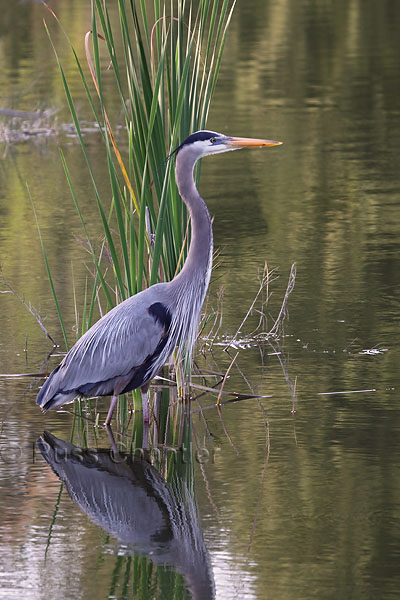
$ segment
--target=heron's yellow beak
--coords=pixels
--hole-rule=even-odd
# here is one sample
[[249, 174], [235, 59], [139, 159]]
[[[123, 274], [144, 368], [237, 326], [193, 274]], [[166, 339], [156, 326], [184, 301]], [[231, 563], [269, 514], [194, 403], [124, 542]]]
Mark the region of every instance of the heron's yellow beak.
[[278, 141], [259, 139], [248, 138], [236, 137], [230, 137], [226, 143], [226, 145], [233, 148], [262, 147], [266, 147], [277, 146], [282, 144], [282, 142]]

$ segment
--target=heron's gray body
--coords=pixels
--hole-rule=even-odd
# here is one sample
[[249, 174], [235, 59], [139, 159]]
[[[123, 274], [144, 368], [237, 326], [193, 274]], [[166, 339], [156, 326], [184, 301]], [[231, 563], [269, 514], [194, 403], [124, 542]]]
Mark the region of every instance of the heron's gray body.
[[182, 270], [171, 282], [156, 284], [129, 298], [112, 309], [89, 329], [77, 342], [45, 382], [38, 395], [37, 402], [44, 411], [72, 402], [78, 395], [89, 397], [95, 396], [118, 395], [140, 387], [146, 392], [149, 383], [167, 361], [177, 344], [185, 344], [187, 357], [191, 355], [197, 333], [201, 310], [208, 287], [212, 264], [213, 241], [210, 215], [204, 201], [198, 193], [192, 177], [187, 178], [187, 172], [191, 174], [198, 157], [198, 151], [189, 148], [179, 153], [176, 166], [176, 178], [179, 191], [189, 209], [192, 225], [192, 239], [187, 259]]
[[157, 284], [129, 298], [111, 310], [90, 328], [76, 343], [60, 364], [52, 373], [41, 389], [36, 401], [45, 411], [73, 401], [78, 395], [89, 397], [113, 395], [117, 383], [121, 394], [145, 385], [150, 382], [166, 362], [177, 344], [186, 342], [188, 346], [187, 352], [192, 351], [189, 347], [195, 340], [190, 340], [190, 329], [197, 331], [199, 317], [208, 283], [205, 278], [202, 285], [197, 286], [198, 294], [193, 303], [190, 296], [191, 289], [186, 289], [185, 282], [163, 283]]
[[[176, 156], [176, 181], [181, 197], [188, 207], [191, 220], [191, 244], [185, 264], [181, 271], [171, 282], [156, 284], [121, 303], [104, 316], [83, 335], [45, 382], [37, 397], [37, 402], [44, 411], [72, 401], [78, 396], [113, 396], [106, 422], [109, 426], [118, 395], [140, 387], [144, 396], [147, 391], [150, 381], [167, 361], [177, 344], [185, 347], [186, 357], [190, 359], [197, 334], [201, 311], [209, 283], [212, 264], [213, 240], [210, 214], [194, 183], [193, 170], [197, 160], [205, 156], [251, 146], [271, 146], [281, 144], [273, 141], [229, 137], [215, 132], [201, 131], [188, 137], [174, 152]], [[144, 418], [148, 421], [147, 400], [144, 406]]]

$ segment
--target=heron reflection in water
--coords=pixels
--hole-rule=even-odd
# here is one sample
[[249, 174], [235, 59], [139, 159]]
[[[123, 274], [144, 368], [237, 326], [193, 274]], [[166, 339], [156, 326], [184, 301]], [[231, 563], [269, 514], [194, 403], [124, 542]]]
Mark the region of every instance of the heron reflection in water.
[[194, 599], [209, 600], [215, 597], [213, 577], [208, 554], [201, 531], [195, 502], [184, 482], [174, 490], [153, 466], [143, 458], [121, 453], [116, 455], [107, 450], [82, 449], [45, 431], [36, 443], [43, 457], [66, 487], [73, 501], [98, 525], [126, 546], [125, 550], [128, 554], [139, 553], [150, 556], [153, 563], [169, 565], [183, 575], [186, 585]]
[[150, 383], [167, 361], [176, 346], [185, 347], [186, 356], [190, 358], [197, 335], [200, 316], [211, 274], [213, 247], [212, 225], [209, 212], [195, 185], [193, 171], [196, 162], [206, 156], [244, 148], [277, 146], [282, 143], [270, 140], [230, 137], [213, 131], [200, 131], [190, 135], [170, 156], [176, 155], [176, 181], [179, 192], [189, 211], [191, 222], [191, 242], [187, 258], [181, 271], [169, 282], [156, 284], [127, 299], [107, 313], [82, 336], [46, 380], [35, 400], [44, 411], [72, 402], [76, 397], [113, 396], [105, 423], [109, 426], [119, 395], [140, 387], [142, 393], [144, 422], [148, 423], [149, 418], [147, 394]]

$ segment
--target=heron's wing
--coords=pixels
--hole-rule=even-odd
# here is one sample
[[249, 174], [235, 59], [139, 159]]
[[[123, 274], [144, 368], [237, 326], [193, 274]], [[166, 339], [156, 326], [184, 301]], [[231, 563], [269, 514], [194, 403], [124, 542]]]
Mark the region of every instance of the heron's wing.
[[120, 377], [125, 375], [134, 368], [141, 365], [150, 357], [156, 353], [160, 343], [167, 334], [170, 318], [168, 323], [168, 310], [162, 302], [152, 302], [154, 295], [142, 293], [130, 298], [113, 309], [108, 313], [80, 338], [61, 363], [57, 375], [59, 391], [64, 391], [77, 389], [89, 383], [103, 382], [116, 377]]

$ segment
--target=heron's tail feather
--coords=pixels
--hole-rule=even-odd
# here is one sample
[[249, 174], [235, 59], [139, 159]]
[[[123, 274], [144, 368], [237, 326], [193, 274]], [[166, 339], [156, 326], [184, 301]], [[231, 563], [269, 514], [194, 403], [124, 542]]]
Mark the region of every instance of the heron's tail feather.
[[75, 390], [64, 390], [60, 389], [59, 382], [59, 366], [51, 373], [44, 383], [37, 396], [36, 401], [44, 413], [51, 409], [55, 408], [64, 404], [72, 402], [78, 394]]
[[65, 404], [71, 403], [77, 398], [79, 394], [74, 391], [72, 392], [61, 392], [57, 394], [52, 398], [40, 406], [43, 413], [46, 413], [48, 410], [56, 408]]

